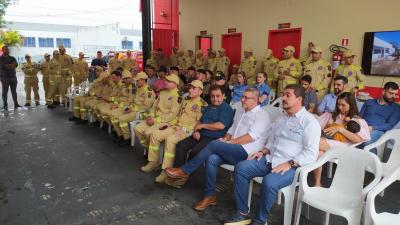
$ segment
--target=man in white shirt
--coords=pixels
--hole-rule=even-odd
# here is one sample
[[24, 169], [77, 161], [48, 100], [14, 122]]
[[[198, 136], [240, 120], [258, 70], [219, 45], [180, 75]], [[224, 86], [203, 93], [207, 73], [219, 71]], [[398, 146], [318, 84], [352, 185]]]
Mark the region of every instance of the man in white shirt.
[[[274, 131], [269, 134], [267, 142], [263, 149], [250, 155], [248, 159], [237, 164], [235, 168], [235, 189], [237, 213], [224, 225], [234, 225], [243, 224], [262, 225], [266, 224], [270, 210], [275, 202], [277, 193], [280, 189], [289, 185], [293, 182], [295, 172], [297, 167], [303, 166], [315, 161], [318, 155], [318, 151], [321, 129], [316, 118], [303, 107], [303, 101], [305, 94], [304, 88], [297, 84], [290, 84], [285, 87], [282, 98], [283, 108], [285, 113], [276, 120], [271, 126], [270, 130]], [[247, 204], [248, 198], [249, 182], [255, 177], [263, 177], [262, 187], [259, 208], [257, 212], [256, 219], [251, 223], [249, 215], [249, 209]]]
[[206, 174], [204, 194], [204, 198], [193, 206], [194, 209], [200, 211], [204, 210], [211, 205], [216, 205], [215, 183], [218, 167], [222, 164], [226, 164], [235, 165], [239, 162], [244, 160], [258, 150], [263, 148], [267, 137], [267, 129], [270, 124], [270, 120], [268, 114], [259, 107], [258, 102], [258, 91], [254, 88], [248, 88], [243, 94], [241, 98], [243, 109], [236, 112], [233, 124], [230, 128], [225, 136], [217, 140], [211, 142], [195, 157], [180, 168], [166, 168], [165, 172], [170, 178], [179, 179], [186, 181], [191, 173], [206, 162]]

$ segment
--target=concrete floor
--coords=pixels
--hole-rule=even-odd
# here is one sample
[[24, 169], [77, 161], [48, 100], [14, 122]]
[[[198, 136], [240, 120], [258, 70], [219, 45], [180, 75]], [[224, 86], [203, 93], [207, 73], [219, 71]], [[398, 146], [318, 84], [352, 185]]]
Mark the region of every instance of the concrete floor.
[[[105, 130], [86, 125], [76, 125], [68, 121], [68, 113], [61, 107], [51, 111], [44, 106], [7, 111], [0, 111], [0, 225], [83, 224], [110, 224], [159, 225], [221, 224], [235, 212], [230, 173], [220, 171], [218, 181], [218, 205], [200, 213], [191, 209], [191, 205], [202, 197], [203, 173], [202, 169], [193, 175], [186, 186], [181, 189], [176, 189], [153, 183], [156, 173], [144, 174], [138, 170], [145, 162], [142, 148], [119, 147], [112, 143], [111, 139]], [[377, 202], [380, 210], [398, 211], [400, 205], [399, 184], [390, 186], [384, 198], [379, 198]], [[275, 205], [270, 216], [269, 225], [283, 225], [283, 207]], [[301, 223], [306, 225], [321, 224], [322, 212], [311, 208], [311, 222], [302, 217]], [[331, 224], [346, 224], [343, 218], [331, 216]], [[19, 91], [20, 104], [24, 104], [23, 98], [23, 82], [19, 81]], [[258, 196], [254, 193], [252, 211], [255, 212]], [[258, 185], [254, 192], [258, 192]], [[13, 105], [11, 100], [8, 105]]]

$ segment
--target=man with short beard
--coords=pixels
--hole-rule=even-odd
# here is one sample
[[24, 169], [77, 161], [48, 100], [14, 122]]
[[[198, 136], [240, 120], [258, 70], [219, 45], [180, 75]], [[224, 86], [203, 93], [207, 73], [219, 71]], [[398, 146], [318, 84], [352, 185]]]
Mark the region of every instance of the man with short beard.
[[396, 83], [392, 82], [387, 82], [384, 86], [383, 95], [378, 99], [371, 99], [366, 102], [362, 107], [359, 115], [365, 120], [369, 126], [371, 134], [371, 140], [364, 144], [367, 145], [373, 143], [377, 140], [387, 131], [391, 129], [399, 122], [400, 118], [400, 108], [395, 102], [395, 98], [399, 91], [399, 87]]
[[345, 91], [347, 86], [348, 80], [346, 77], [342, 76], [339, 75], [334, 78], [334, 93], [332, 93], [325, 95], [320, 104], [318, 107], [318, 115], [320, 115], [325, 112], [333, 112], [335, 109], [337, 96], [344, 92]]

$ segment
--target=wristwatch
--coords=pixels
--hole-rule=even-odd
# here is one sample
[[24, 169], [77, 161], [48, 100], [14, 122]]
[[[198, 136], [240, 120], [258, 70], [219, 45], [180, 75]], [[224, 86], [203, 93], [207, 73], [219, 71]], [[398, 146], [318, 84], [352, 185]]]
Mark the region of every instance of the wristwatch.
[[289, 160], [288, 162], [292, 169], [293, 168], [297, 168], [298, 167], [296, 163], [292, 160]]

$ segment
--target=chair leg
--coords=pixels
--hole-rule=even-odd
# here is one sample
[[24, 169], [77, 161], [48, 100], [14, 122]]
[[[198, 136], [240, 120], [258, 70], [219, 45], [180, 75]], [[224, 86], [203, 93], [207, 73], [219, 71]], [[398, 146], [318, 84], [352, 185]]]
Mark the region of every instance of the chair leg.
[[102, 128], [104, 124], [104, 122], [102, 121], [100, 121], [100, 128]]
[[108, 133], [111, 134], [112, 128], [112, 127], [109, 123], [108, 125]]
[[282, 192], [280, 191], [278, 191], [277, 201], [277, 205], [281, 205], [282, 201], [281, 203], [282, 199]]
[[293, 209], [294, 199], [294, 195], [293, 197], [292, 193], [286, 193], [286, 195], [284, 195], [284, 225], [291, 225]]
[[300, 218], [301, 214], [302, 204], [301, 198], [299, 197], [296, 205], [295, 218], [294, 225], [299, 225]]
[[384, 197], [384, 189], [379, 195], [380, 197]]
[[251, 205], [251, 201], [252, 195], [253, 185], [254, 183], [252, 179], [249, 184], [248, 200], [248, 205], [249, 211], [250, 213]]
[[327, 212], [325, 212], [323, 225], [329, 225], [329, 220], [330, 214]]

